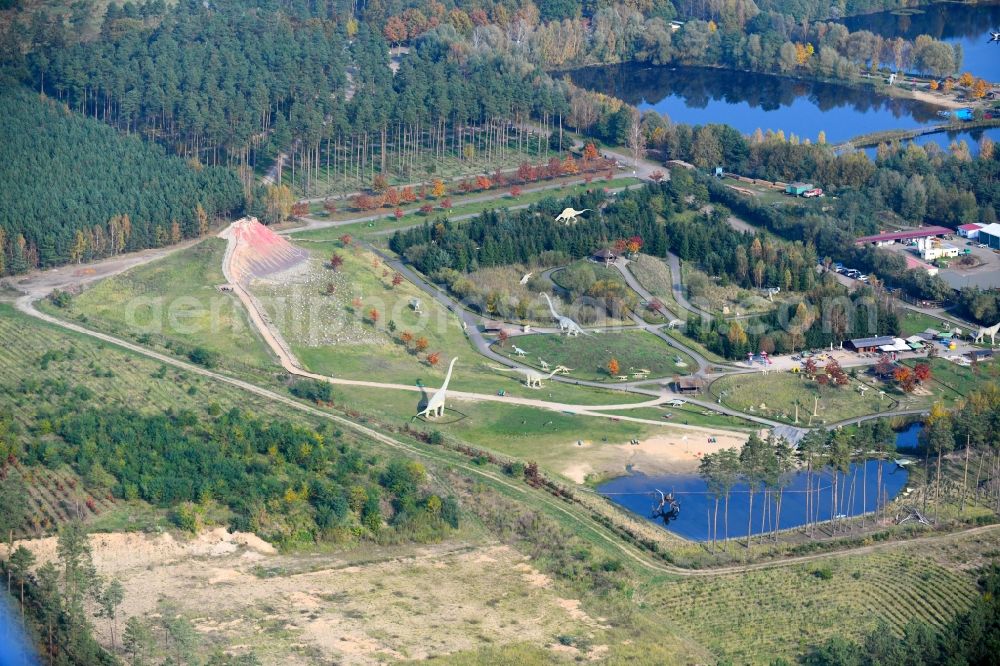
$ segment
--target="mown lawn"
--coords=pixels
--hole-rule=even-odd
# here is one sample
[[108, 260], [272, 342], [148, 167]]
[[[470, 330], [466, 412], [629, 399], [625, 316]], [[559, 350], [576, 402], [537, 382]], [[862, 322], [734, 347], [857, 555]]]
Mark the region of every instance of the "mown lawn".
[[[648, 377], [670, 377], [676, 374], [689, 374], [697, 369], [697, 364], [687, 355], [668, 346], [664, 341], [645, 331], [617, 331], [588, 334], [574, 337], [554, 334], [541, 334], [515, 337], [501, 346], [493, 345], [493, 349], [499, 353], [521, 362], [541, 368], [540, 359], [546, 361], [552, 369], [557, 365], [563, 365], [571, 370], [568, 376], [593, 381], [605, 381], [611, 384], [618, 383], [617, 376], [632, 376], [641, 370], [648, 370]], [[609, 372], [608, 365], [613, 358], [618, 362], [619, 370], [614, 376]], [[528, 354], [524, 357], [518, 357], [512, 348], [516, 345]]]
[[274, 367], [275, 361], [261, 338], [249, 323], [242, 305], [233, 294], [220, 292], [216, 287], [226, 282], [221, 269], [227, 241], [213, 237], [163, 258], [101, 281], [74, 298], [68, 310], [60, 310], [57, 314], [74, 318], [91, 327], [157, 347], [173, 347], [183, 357], [184, 349], [200, 346], [218, 353], [221, 365], [237, 369], [264, 369]]
[[[856, 388], [857, 382], [852, 379], [850, 385], [841, 387], [829, 386], [824, 387], [800, 374], [785, 372], [774, 372], [765, 376], [761, 373], [732, 375], [720, 378], [711, 384], [710, 391], [715, 398], [722, 396], [722, 404], [738, 410], [790, 423], [794, 422], [796, 403], [799, 407], [799, 420], [801, 425], [820, 425], [863, 415], [910, 407], [910, 400], [916, 408], [927, 403], [927, 399], [915, 396], [904, 400], [902, 395], [894, 388], [886, 388], [886, 396], [880, 400], [877, 387], [867, 391], [863, 396]], [[811, 419], [816, 398], [818, 398], [817, 416]], [[871, 383], [866, 376], [865, 383]]]

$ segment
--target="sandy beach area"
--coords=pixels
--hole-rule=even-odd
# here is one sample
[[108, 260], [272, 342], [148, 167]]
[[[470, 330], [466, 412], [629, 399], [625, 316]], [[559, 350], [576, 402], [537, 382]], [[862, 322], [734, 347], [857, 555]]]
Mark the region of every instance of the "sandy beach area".
[[693, 429], [672, 429], [641, 440], [636, 444], [607, 444], [584, 441], [574, 448], [580, 451], [579, 457], [560, 471], [564, 476], [577, 483], [584, 483], [588, 475], [616, 476], [633, 472], [640, 472], [648, 475], [667, 474], [680, 474], [696, 472], [703, 456], [724, 449], [741, 447], [748, 437], [748, 433], [725, 430]]
[[934, 105], [952, 109], [964, 108], [971, 105], [967, 102], [959, 101], [949, 95], [938, 93], [923, 89], [919, 89], [911, 91], [895, 89], [893, 94], [904, 97], [908, 97]]

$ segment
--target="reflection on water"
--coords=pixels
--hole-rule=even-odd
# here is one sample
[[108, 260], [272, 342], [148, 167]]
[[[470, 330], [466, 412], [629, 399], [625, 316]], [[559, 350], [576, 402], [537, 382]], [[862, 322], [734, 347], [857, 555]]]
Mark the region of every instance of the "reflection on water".
[[896, 442], [896, 448], [902, 451], [915, 449], [918, 445], [918, 437], [924, 426], [919, 421], [911, 424], [904, 430], [897, 433]]
[[935, 5], [907, 10], [890, 11], [844, 19], [843, 23], [852, 31], [867, 30], [885, 37], [900, 37], [911, 40], [923, 34], [952, 43], [962, 44], [964, 56], [962, 70], [967, 70], [990, 81], [1000, 81], [1000, 44], [988, 43], [990, 31], [1000, 31], [1000, 4], [976, 5], [953, 3], [941, 3]]
[[[675, 475], [657, 476], [633, 475], [612, 480], [600, 486], [598, 491], [617, 503], [642, 516], [650, 517], [652, 506], [660, 502], [656, 489], [675, 494], [680, 504], [679, 515], [665, 528], [687, 539], [702, 541], [710, 539], [715, 502], [704, 481], [698, 475]], [[814, 508], [814, 518], [824, 521], [841, 514], [851, 516], [874, 511], [876, 506], [878, 461], [868, 461], [865, 465], [853, 464], [848, 475], [839, 474], [838, 506], [832, 506], [832, 476], [827, 471], [819, 477], [819, 493], [812, 492], [810, 503]], [[783, 494], [779, 529], [788, 529], [804, 525], [807, 517], [806, 496], [807, 474], [800, 471], [792, 477]], [[748, 488], [745, 483], [733, 487], [729, 504], [728, 534], [730, 538], [746, 536], [749, 516]], [[752, 534], [766, 533], [773, 529], [777, 520], [775, 501], [764, 504], [762, 493], [758, 491], [754, 497], [753, 516], [750, 521]], [[907, 473], [892, 461], [882, 462], [883, 497], [894, 498], [906, 485]], [[721, 539], [724, 531], [723, 503], [719, 503], [718, 532]], [[815, 490], [817, 477], [813, 475], [812, 485]]]
[[767, 75], [718, 69], [685, 67], [648, 67], [631, 64], [577, 70], [567, 73], [575, 84], [612, 95], [643, 109], [654, 109], [676, 122], [695, 125], [713, 123], [729, 124], [746, 135], [758, 128], [778, 130], [815, 140], [821, 130], [825, 132], [829, 142], [840, 142], [858, 134], [897, 128], [911, 128], [937, 120], [938, 107], [914, 100], [878, 96], [865, 89], [830, 83], [807, 81]]

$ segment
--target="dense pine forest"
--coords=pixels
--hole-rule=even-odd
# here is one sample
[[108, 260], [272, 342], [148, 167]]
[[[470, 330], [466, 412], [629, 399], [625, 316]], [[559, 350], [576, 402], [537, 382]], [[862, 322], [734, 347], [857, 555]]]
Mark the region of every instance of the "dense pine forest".
[[72, 113], [64, 105], [17, 87], [0, 91], [0, 110], [5, 122], [5, 138], [0, 144], [0, 178], [5, 184], [0, 199], [0, 275], [111, 256], [122, 252], [161, 245], [204, 234], [213, 218], [240, 211], [245, 201], [236, 174], [221, 168], [194, 168], [179, 157], [170, 156], [161, 148], [134, 137], [125, 137], [102, 123]]

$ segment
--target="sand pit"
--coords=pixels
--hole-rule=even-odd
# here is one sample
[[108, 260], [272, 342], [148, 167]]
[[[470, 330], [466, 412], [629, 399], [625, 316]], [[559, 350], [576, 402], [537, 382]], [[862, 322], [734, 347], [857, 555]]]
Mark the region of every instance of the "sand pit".
[[253, 217], [235, 221], [219, 235], [230, 241], [229, 273], [232, 280], [247, 285], [251, 280], [265, 278], [279, 272], [287, 271], [304, 262], [308, 257], [308, 251], [293, 245], [285, 238], [276, 234]]

